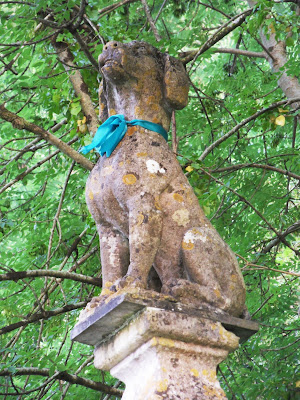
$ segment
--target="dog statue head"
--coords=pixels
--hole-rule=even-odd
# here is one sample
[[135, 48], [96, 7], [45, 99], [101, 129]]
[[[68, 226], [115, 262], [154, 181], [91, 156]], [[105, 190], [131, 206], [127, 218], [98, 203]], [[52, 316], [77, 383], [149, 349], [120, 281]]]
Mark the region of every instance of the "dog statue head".
[[142, 119], [162, 125], [168, 131], [172, 110], [178, 110], [184, 108], [187, 104], [188, 100], [189, 80], [184, 67], [180, 61], [166, 53], [162, 53], [150, 44], [140, 41], [133, 41], [129, 43], [122, 43], [112, 40], [105, 45], [99, 57], [99, 66], [103, 79], [100, 85], [99, 95], [100, 113], [100, 118], [103, 122], [110, 116], [116, 114], [124, 114], [127, 120]]

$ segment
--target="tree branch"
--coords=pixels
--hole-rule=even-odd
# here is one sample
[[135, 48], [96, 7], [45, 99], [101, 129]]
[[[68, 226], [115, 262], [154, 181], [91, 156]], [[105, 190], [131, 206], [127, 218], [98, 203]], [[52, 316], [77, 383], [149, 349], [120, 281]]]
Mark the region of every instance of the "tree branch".
[[236, 132], [243, 126], [247, 124], [249, 122], [255, 119], [264, 113], [282, 105], [287, 105], [300, 101], [300, 97], [292, 99], [279, 101], [266, 108], [260, 110], [254, 114], [247, 118], [242, 121], [227, 133], [221, 137], [205, 149], [202, 154], [199, 158], [199, 161], [203, 161], [212, 150], [231, 136]]
[[216, 33], [212, 36], [203, 44], [199, 50], [195, 50], [190, 52], [183, 53], [181, 56], [179, 53], [179, 56], [184, 65], [192, 61], [190, 68], [191, 68], [198, 57], [231, 32], [245, 21], [246, 17], [252, 13], [253, 9], [251, 8], [240, 14], [232, 18], [220, 27]]
[[77, 67], [74, 61], [74, 57], [69, 48], [68, 44], [63, 42], [57, 42], [56, 37], [52, 39], [52, 44], [57, 54], [58, 58], [62, 63], [66, 71], [69, 75], [69, 78], [74, 89], [76, 96], [79, 97], [82, 110], [87, 120], [87, 125], [90, 133], [93, 137], [97, 130], [99, 125], [99, 121], [93, 104], [91, 98], [87, 84], [85, 83], [79, 70], [74, 70], [70, 73], [71, 68]]
[[[262, 27], [259, 30], [259, 34], [262, 41], [263, 46], [268, 50], [268, 54], [267, 59], [268, 60], [273, 72], [279, 72], [284, 69], [287, 62], [286, 46], [285, 41], [277, 41], [276, 36], [276, 32], [273, 32], [269, 27], [268, 34], [265, 34]], [[296, 98], [300, 98], [300, 84], [296, 76], [290, 76], [285, 73], [287, 72], [283, 72], [278, 80], [278, 84], [288, 99]], [[248, 0], [248, 4], [253, 7], [257, 4], [256, 0]], [[297, 109], [300, 105], [300, 103], [296, 103], [292, 105], [292, 108]]]
[[77, 304], [69, 304], [63, 307], [58, 308], [54, 310], [50, 310], [37, 313], [33, 314], [27, 318], [24, 319], [15, 323], [5, 326], [4, 327], [0, 329], [0, 335], [10, 332], [20, 327], [22, 327], [26, 326], [31, 323], [37, 322], [41, 319], [46, 319], [74, 310], [85, 307], [87, 303], [88, 302], [81, 302]]
[[[74, 374], [71, 374], [65, 371], [55, 373], [55, 380], [63, 380], [72, 384], [76, 384], [98, 391], [113, 395], [119, 397], [123, 396], [123, 391], [109, 386], [104, 384], [100, 382], [96, 382], [92, 380], [85, 378], [80, 377]], [[14, 372], [7, 370], [9, 369], [4, 369], [0, 372], [0, 376], [31, 376], [29, 375], [38, 376], [51, 377], [50, 373], [48, 368], [39, 369], [32, 367], [26, 368], [17, 368]], [[22, 395], [22, 393], [19, 394]]]
[[260, 211], [255, 208], [250, 201], [248, 201], [245, 197], [241, 195], [233, 189], [226, 185], [221, 181], [217, 179], [207, 171], [204, 168], [198, 167], [200, 171], [208, 176], [212, 179], [217, 183], [224, 187], [231, 192], [236, 195], [239, 199], [250, 207], [266, 224], [270, 229], [271, 230], [275, 233], [279, 240], [281, 242], [291, 249], [293, 251], [294, 251], [296, 255], [300, 255], [300, 251], [297, 250], [292, 248], [291, 246], [282, 235], [282, 234], [275, 229], [263, 215]]
[[41, 137], [56, 147], [65, 154], [71, 158], [83, 167], [88, 170], [92, 170], [95, 165], [80, 154], [67, 144], [62, 141], [54, 135], [40, 127], [11, 112], [4, 107], [4, 104], [0, 104], [0, 117], [9, 122], [13, 125], [13, 127], [20, 130], [24, 129], [37, 135]]
[[150, 25], [151, 29], [152, 30], [155, 37], [156, 41], [160, 41], [162, 39], [160, 35], [159, 34], [153, 19], [151, 15], [151, 13], [148, 4], [146, 0], [140, 0], [143, 6], [146, 16], [147, 19]]
[[87, 276], [80, 274], [72, 273], [64, 271], [46, 270], [28, 270], [24, 271], [15, 271], [4, 274], [0, 274], [0, 281], [6, 281], [8, 280], [17, 281], [20, 279], [28, 278], [43, 277], [47, 276], [52, 277], [63, 279], [68, 279], [73, 280], [79, 282], [85, 283], [100, 287], [102, 286], [101, 279]]
[[246, 163], [244, 164], [238, 164], [222, 168], [220, 168], [210, 171], [213, 173], [221, 173], [229, 171], [234, 171], [245, 168], [257, 168], [269, 170], [280, 173], [284, 175], [292, 177], [295, 179], [300, 180], [300, 175], [295, 174], [287, 170], [283, 170], [279, 168], [270, 165], [262, 164], [250, 163]]
[[264, 58], [266, 59], [266, 54], [263, 52], [256, 52], [238, 49], [228, 48], [213, 48], [212, 51], [216, 53], [224, 53], [235, 54], [249, 57]]
[[[283, 232], [281, 234], [282, 237], [285, 237], [291, 233], [300, 230], [300, 220], [299, 220], [289, 227]], [[260, 251], [260, 253], [265, 254], [270, 251], [273, 247], [277, 245], [280, 241], [278, 237], [274, 238], [269, 244]]]

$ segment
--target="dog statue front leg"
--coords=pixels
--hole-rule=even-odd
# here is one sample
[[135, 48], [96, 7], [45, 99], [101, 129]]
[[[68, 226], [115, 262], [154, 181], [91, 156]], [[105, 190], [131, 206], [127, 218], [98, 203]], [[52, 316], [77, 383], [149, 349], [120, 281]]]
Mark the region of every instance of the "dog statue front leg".
[[144, 195], [142, 199], [138, 198], [131, 199], [129, 206], [129, 238], [130, 262], [127, 274], [118, 284], [119, 287], [131, 286], [143, 288], [147, 288], [147, 280], [151, 267], [153, 263], [160, 244], [162, 227], [162, 213], [155, 208], [155, 202], [153, 196], [149, 195]]

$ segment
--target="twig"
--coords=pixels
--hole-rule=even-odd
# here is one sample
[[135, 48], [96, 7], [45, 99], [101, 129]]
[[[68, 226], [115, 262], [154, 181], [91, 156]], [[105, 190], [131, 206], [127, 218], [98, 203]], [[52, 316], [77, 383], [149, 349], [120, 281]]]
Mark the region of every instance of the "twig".
[[74, 310], [85, 307], [87, 303], [88, 302], [79, 302], [81, 303], [73, 304], [69, 304], [54, 310], [46, 310], [43, 312], [33, 314], [27, 318], [24, 319], [15, 323], [5, 326], [0, 329], [0, 335], [10, 332], [20, 327], [23, 327], [40, 320], [41, 319], [46, 319]]
[[[73, 374], [71, 374], [65, 371], [57, 372], [52, 376], [50, 376], [50, 370], [47, 368], [40, 369], [32, 367], [27, 368], [17, 368], [14, 372], [7, 370], [9, 369], [4, 369], [0, 372], [0, 376], [11, 376], [32, 375], [49, 377], [53, 379], [64, 380], [73, 384], [77, 384], [91, 389], [109, 394], [111, 394], [120, 398], [124, 392], [122, 391], [104, 384], [100, 382], [96, 382], [86, 378], [83, 378]], [[4, 395], [7, 393], [3, 393]]]
[[243, 164], [238, 164], [226, 167], [216, 169], [211, 171], [213, 173], [221, 173], [229, 171], [234, 171], [245, 168], [256, 168], [274, 171], [284, 175], [289, 176], [295, 179], [300, 180], [300, 175], [295, 174], [295, 173], [272, 166], [271, 165], [254, 163], [247, 163]]
[[232, 31], [239, 26], [245, 21], [246, 17], [252, 13], [253, 9], [251, 8], [240, 14], [232, 18], [220, 27], [217, 32], [210, 37], [201, 47], [201, 49], [186, 53], [184, 57], [181, 58], [181, 61], [186, 64], [192, 61], [189, 69], [190, 71], [198, 57]]
[[144, 9], [146, 16], [147, 19], [149, 23], [155, 37], [156, 41], [160, 41], [162, 39], [160, 35], [159, 34], [153, 19], [151, 15], [149, 7], [146, 0], [140, 0], [144, 8]]
[[257, 112], [249, 117], [243, 120], [227, 133], [213, 143], [205, 149], [201, 156], [199, 158], [200, 161], [203, 161], [212, 150], [231, 136], [236, 132], [243, 126], [247, 124], [249, 122], [255, 119], [264, 113], [282, 105], [288, 105], [298, 101], [300, 101], [300, 98], [296, 98], [288, 100], [284, 100], [274, 103], [270, 106], [262, 109]]
[[249, 269], [264, 270], [268, 270], [284, 274], [300, 277], [300, 273], [293, 272], [289, 271], [285, 271], [269, 267], [263, 266], [248, 262], [247, 259], [236, 253], [236, 255], [244, 261], [246, 265], [241, 269], [243, 270], [247, 270], [249, 266], [250, 267], [252, 267]]
[[227, 48], [212, 48], [212, 51], [216, 53], [224, 53], [235, 54], [250, 57], [265, 58], [266, 60], [266, 54], [263, 52], [257, 52], [239, 49]]
[[3, 104], [0, 104], [0, 117], [9, 122], [13, 125], [13, 127], [21, 130], [24, 129], [37, 135], [41, 137], [58, 148], [58, 149], [78, 163], [86, 169], [93, 170], [94, 164], [92, 163], [83, 156], [76, 151], [71, 147], [49, 132], [38, 126], [11, 112], [5, 108]]

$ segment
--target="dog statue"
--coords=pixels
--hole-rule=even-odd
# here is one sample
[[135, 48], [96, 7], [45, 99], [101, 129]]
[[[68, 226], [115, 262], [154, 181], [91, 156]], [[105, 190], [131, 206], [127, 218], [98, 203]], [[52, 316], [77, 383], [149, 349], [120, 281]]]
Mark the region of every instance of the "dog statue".
[[[96, 224], [100, 239], [103, 284], [102, 297], [122, 288], [152, 288], [181, 302], [196, 307], [207, 304], [235, 316], [241, 316], [245, 302], [245, 288], [244, 281], [234, 254], [221, 238], [204, 214], [195, 195], [174, 154], [161, 134], [141, 126], [129, 126], [125, 135], [109, 157], [104, 154], [98, 161], [87, 180], [86, 193], [87, 205]], [[106, 121], [108, 117], [122, 114], [127, 122], [137, 118], [159, 125], [168, 132], [172, 111], [184, 108], [188, 101], [189, 81], [181, 61], [161, 52], [145, 42], [135, 41], [125, 44], [112, 41], [105, 45], [102, 53], [99, 57], [99, 65], [103, 77], [99, 92], [101, 121]], [[159, 278], [160, 288], [152, 276], [149, 271], [154, 268]], [[92, 302], [97, 303], [100, 298], [95, 298]]]

